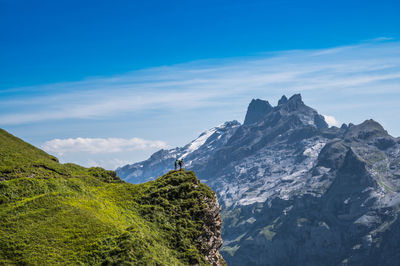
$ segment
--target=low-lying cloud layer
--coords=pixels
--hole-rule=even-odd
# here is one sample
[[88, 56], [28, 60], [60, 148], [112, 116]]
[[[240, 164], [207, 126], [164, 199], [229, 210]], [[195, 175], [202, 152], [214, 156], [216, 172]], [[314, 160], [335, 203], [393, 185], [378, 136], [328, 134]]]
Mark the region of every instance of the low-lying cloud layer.
[[50, 153], [56, 154], [61, 156], [67, 153], [89, 153], [94, 154], [115, 153], [138, 150], [143, 150], [151, 148], [159, 148], [157, 149], [167, 148], [167, 144], [162, 141], [154, 141], [137, 138], [126, 139], [120, 138], [70, 138], [66, 139], [54, 139], [46, 142], [41, 146], [44, 150]]

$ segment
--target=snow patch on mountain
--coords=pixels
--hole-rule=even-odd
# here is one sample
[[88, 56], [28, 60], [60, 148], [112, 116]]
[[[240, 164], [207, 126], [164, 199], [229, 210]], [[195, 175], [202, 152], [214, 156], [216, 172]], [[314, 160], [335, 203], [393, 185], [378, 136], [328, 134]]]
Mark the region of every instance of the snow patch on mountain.
[[[216, 127], [202, 133], [198, 138], [191, 142], [186, 150], [186, 152], [178, 159], [182, 159], [199, 148], [206, 142], [209, 137], [217, 131], [218, 127]], [[221, 137], [220, 135], [219, 138]]]
[[320, 189], [326, 182], [317, 180], [322, 176], [313, 176], [311, 171], [316, 164], [319, 152], [324, 147], [328, 140], [321, 137], [319, 138], [303, 140], [300, 144], [302, 148], [288, 145], [282, 149], [282, 143], [265, 147], [254, 155], [246, 158], [241, 162], [233, 167], [233, 172], [220, 179], [232, 181], [228, 183], [224, 182], [215, 186], [221, 202], [224, 206], [229, 207], [237, 205], [250, 205], [256, 203], [262, 203], [277, 197], [288, 200], [291, 195], [309, 193], [319, 194]]

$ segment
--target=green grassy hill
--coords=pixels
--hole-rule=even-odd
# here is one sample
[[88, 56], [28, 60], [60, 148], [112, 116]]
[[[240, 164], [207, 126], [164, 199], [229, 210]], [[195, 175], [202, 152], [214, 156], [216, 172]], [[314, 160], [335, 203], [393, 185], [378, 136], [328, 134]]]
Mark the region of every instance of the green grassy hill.
[[[60, 164], [57, 159], [0, 129], [0, 265], [14, 264], [43, 265], [65, 264], [76, 265], [83, 264], [98, 265], [129, 264], [136, 265], [184, 265], [195, 264], [206, 265], [210, 263], [210, 254], [214, 254], [223, 263], [218, 251], [220, 244], [219, 209], [214, 192], [209, 187], [200, 183], [193, 172], [185, 171], [173, 171], [153, 181], [138, 186], [121, 181], [113, 171], [107, 171], [101, 168], [86, 168], [71, 164]], [[213, 245], [207, 244], [211, 238]]]

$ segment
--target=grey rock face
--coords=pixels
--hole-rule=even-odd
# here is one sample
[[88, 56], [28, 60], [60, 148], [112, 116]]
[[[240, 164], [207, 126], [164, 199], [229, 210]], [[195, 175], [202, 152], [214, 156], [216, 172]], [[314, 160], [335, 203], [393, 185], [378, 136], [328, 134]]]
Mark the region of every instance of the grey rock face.
[[226, 265], [224, 260], [219, 252], [219, 250], [222, 245], [221, 231], [222, 223], [220, 215], [220, 207], [218, 201], [216, 197], [212, 199], [205, 199], [204, 203], [207, 207], [207, 211], [202, 218], [203, 222], [202, 231], [204, 232], [197, 240], [199, 243], [201, 248], [201, 252], [205, 255], [206, 259], [212, 266], [217, 266]]
[[124, 167], [117, 170], [120, 176], [131, 182], [141, 182], [155, 178], [171, 168], [176, 157], [184, 158], [187, 168], [194, 170], [200, 178], [216, 191], [222, 210], [223, 226], [222, 230], [223, 246], [220, 251], [229, 265], [397, 265], [400, 257], [400, 245], [397, 240], [400, 236], [400, 222], [398, 216], [400, 204], [400, 141], [387, 133], [380, 124], [372, 120], [367, 120], [358, 126], [352, 124], [329, 128], [322, 116], [302, 102], [301, 95], [294, 95], [288, 99], [283, 96], [277, 106], [269, 108], [266, 101], [254, 100], [249, 107], [244, 125], [234, 121], [204, 132], [200, 137], [184, 147], [156, 153], [146, 161]]
[[286, 96], [284, 94], [278, 102], [278, 106], [282, 104], [283, 104], [287, 103], [287, 99], [288, 100]]
[[251, 124], [257, 122], [261, 120], [273, 109], [271, 105], [267, 102], [269, 101], [265, 101], [258, 99], [253, 99], [249, 105], [248, 108], [244, 122], [245, 125]]

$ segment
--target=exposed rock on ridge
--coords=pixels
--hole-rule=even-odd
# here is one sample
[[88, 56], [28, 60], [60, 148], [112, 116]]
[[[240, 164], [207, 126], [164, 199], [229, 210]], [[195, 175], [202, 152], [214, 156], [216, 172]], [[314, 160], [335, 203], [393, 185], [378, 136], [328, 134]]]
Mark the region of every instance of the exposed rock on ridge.
[[220, 213], [221, 209], [216, 196], [215, 193], [213, 198], [204, 199], [204, 203], [205, 203], [207, 207], [207, 211], [202, 218], [203, 224], [202, 228], [203, 233], [197, 240], [199, 244], [201, 252], [205, 255], [207, 261], [212, 265], [217, 266], [226, 265], [226, 264], [219, 252], [223, 242], [222, 241], [221, 234], [222, 222], [220, 217]]
[[265, 101], [258, 99], [253, 99], [249, 105], [248, 108], [244, 122], [244, 125], [246, 125], [254, 123], [259, 121], [265, 117], [273, 108], [272, 107], [268, 102], [269, 101]]

